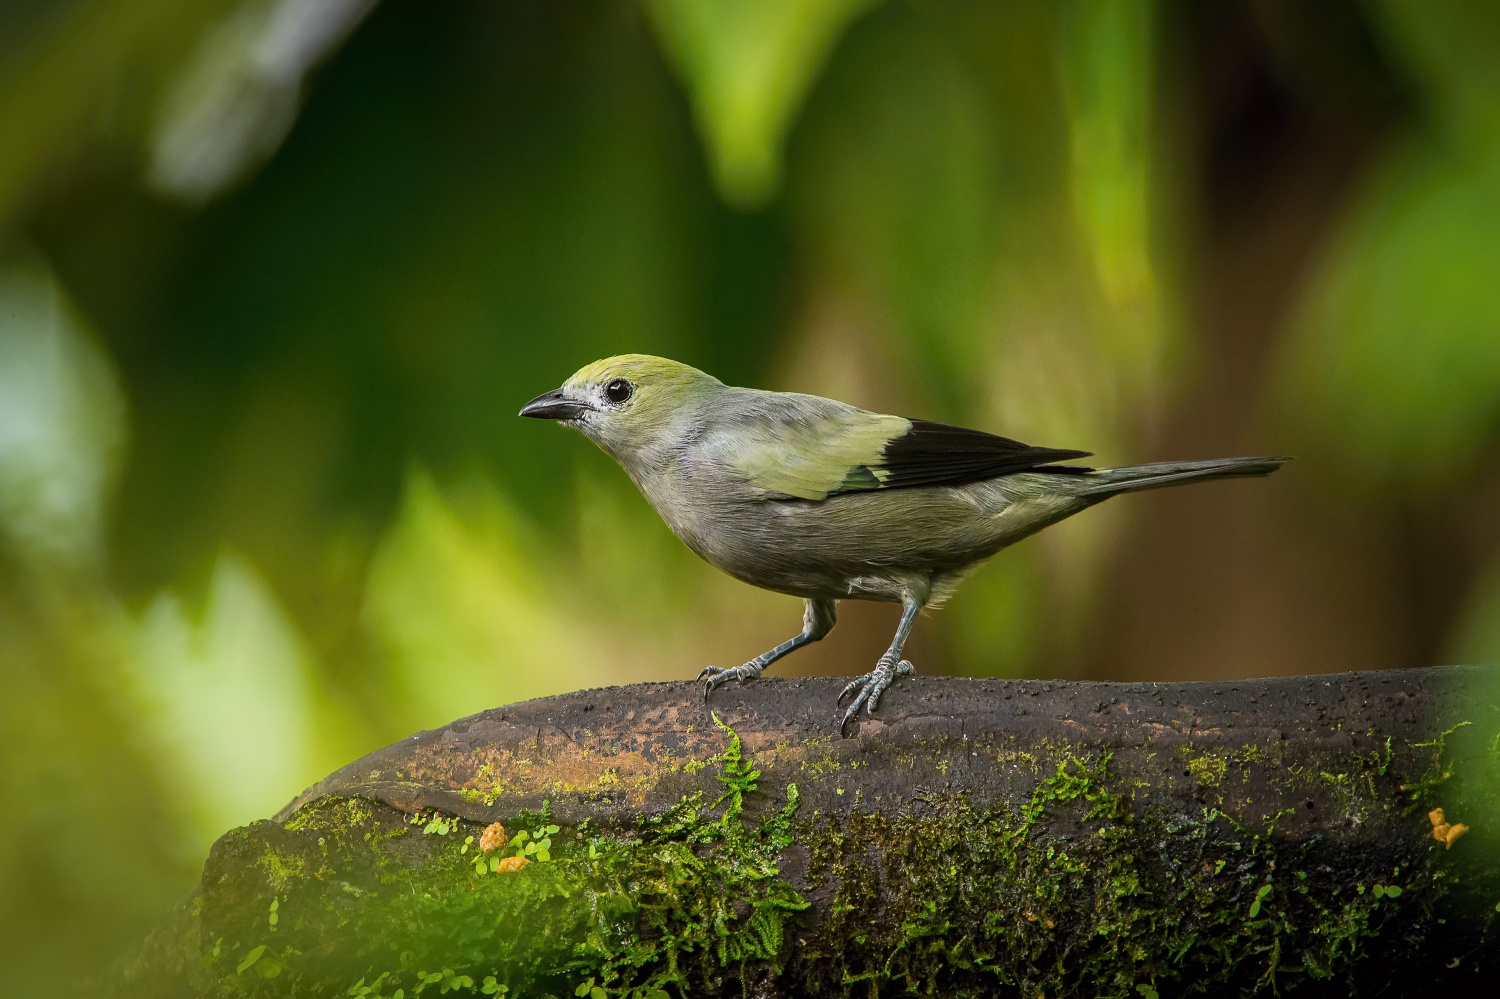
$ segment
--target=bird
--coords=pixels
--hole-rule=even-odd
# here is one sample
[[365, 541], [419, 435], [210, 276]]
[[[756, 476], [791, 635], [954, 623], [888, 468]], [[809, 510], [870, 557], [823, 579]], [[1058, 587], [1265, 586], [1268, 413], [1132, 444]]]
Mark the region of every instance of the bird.
[[873, 669], [847, 684], [836, 703], [852, 698], [838, 726], [846, 737], [861, 708], [871, 718], [883, 694], [898, 678], [916, 671], [902, 651], [919, 612], [941, 606], [969, 574], [1003, 548], [1117, 494], [1208, 480], [1270, 474], [1289, 458], [1247, 457], [1095, 468], [1069, 463], [1092, 452], [1038, 446], [960, 426], [877, 413], [821, 396], [731, 386], [687, 364], [651, 355], [625, 354], [586, 364], [559, 387], [526, 403], [519, 416], [556, 421], [579, 430], [618, 463], [678, 539], [709, 564], [751, 585], [804, 599], [802, 632], [737, 667], [706, 666], [698, 676], [705, 698], [723, 683], [752, 681], [778, 659], [827, 636], [836, 624], [838, 600], [850, 599], [899, 603], [902, 609], [894, 638]]

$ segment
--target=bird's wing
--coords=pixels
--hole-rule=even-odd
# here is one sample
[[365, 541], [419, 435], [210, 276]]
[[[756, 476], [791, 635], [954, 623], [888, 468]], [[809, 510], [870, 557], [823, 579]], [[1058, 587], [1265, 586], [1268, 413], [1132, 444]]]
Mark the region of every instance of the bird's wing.
[[797, 498], [819, 500], [842, 493], [920, 486], [957, 485], [1031, 469], [1053, 462], [1089, 456], [1089, 452], [1031, 446], [1006, 438], [966, 428], [869, 412], [804, 395], [779, 408], [766, 407], [738, 423], [731, 445], [721, 453], [754, 486]]

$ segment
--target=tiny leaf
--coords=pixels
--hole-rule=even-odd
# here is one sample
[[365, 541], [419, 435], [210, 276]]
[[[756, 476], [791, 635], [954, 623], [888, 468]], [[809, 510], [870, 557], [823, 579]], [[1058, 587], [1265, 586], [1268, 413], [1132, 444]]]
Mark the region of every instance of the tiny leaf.
[[738, 205], [760, 205], [773, 196], [779, 180], [783, 142], [802, 100], [840, 37], [855, 18], [872, 4], [872, 0], [726, 0], [705, 4], [690, 0], [652, 0], [646, 6], [664, 51], [687, 88], [721, 193]]
[[237, 973], [242, 973], [256, 963], [264, 953], [266, 949], [266, 945], [262, 944], [255, 947], [247, 953], [245, 957], [237, 967]]

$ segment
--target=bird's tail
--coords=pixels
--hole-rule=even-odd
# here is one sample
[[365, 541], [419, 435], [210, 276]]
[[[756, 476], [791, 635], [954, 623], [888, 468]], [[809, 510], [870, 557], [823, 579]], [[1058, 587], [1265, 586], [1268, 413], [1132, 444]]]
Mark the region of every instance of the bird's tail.
[[1236, 477], [1264, 476], [1273, 472], [1290, 459], [1286, 457], [1243, 457], [1180, 462], [1166, 462], [1097, 470], [1077, 476], [1078, 495], [1101, 498], [1119, 493], [1166, 487], [1196, 481]]

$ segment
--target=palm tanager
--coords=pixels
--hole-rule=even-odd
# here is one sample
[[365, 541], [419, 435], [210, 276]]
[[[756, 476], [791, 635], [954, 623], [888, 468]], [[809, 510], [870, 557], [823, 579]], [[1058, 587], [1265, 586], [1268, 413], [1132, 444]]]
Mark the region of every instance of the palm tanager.
[[579, 370], [562, 386], [527, 403], [520, 416], [555, 420], [578, 429], [618, 462], [677, 537], [708, 563], [749, 584], [806, 599], [801, 633], [738, 667], [707, 666], [700, 674], [705, 697], [720, 683], [752, 680], [774, 661], [827, 635], [835, 624], [838, 599], [896, 602], [904, 608], [893, 640], [872, 671], [851, 682], [839, 697], [855, 695], [840, 723], [844, 732], [863, 704], [868, 716], [895, 678], [915, 671], [901, 653], [918, 612], [947, 600], [969, 573], [1004, 547], [1116, 494], [1211, 479], [1270, 474], [1287, 459], [1277, 457], [1230, 458], [1100, 469], [1057, 463], [1089, 456], [1090, 452], [1032, 446], [977, 430], [875, 413], [815, 395], [730, 387], [694, 367], [659, 357], [631, 354], [600, 360]]

